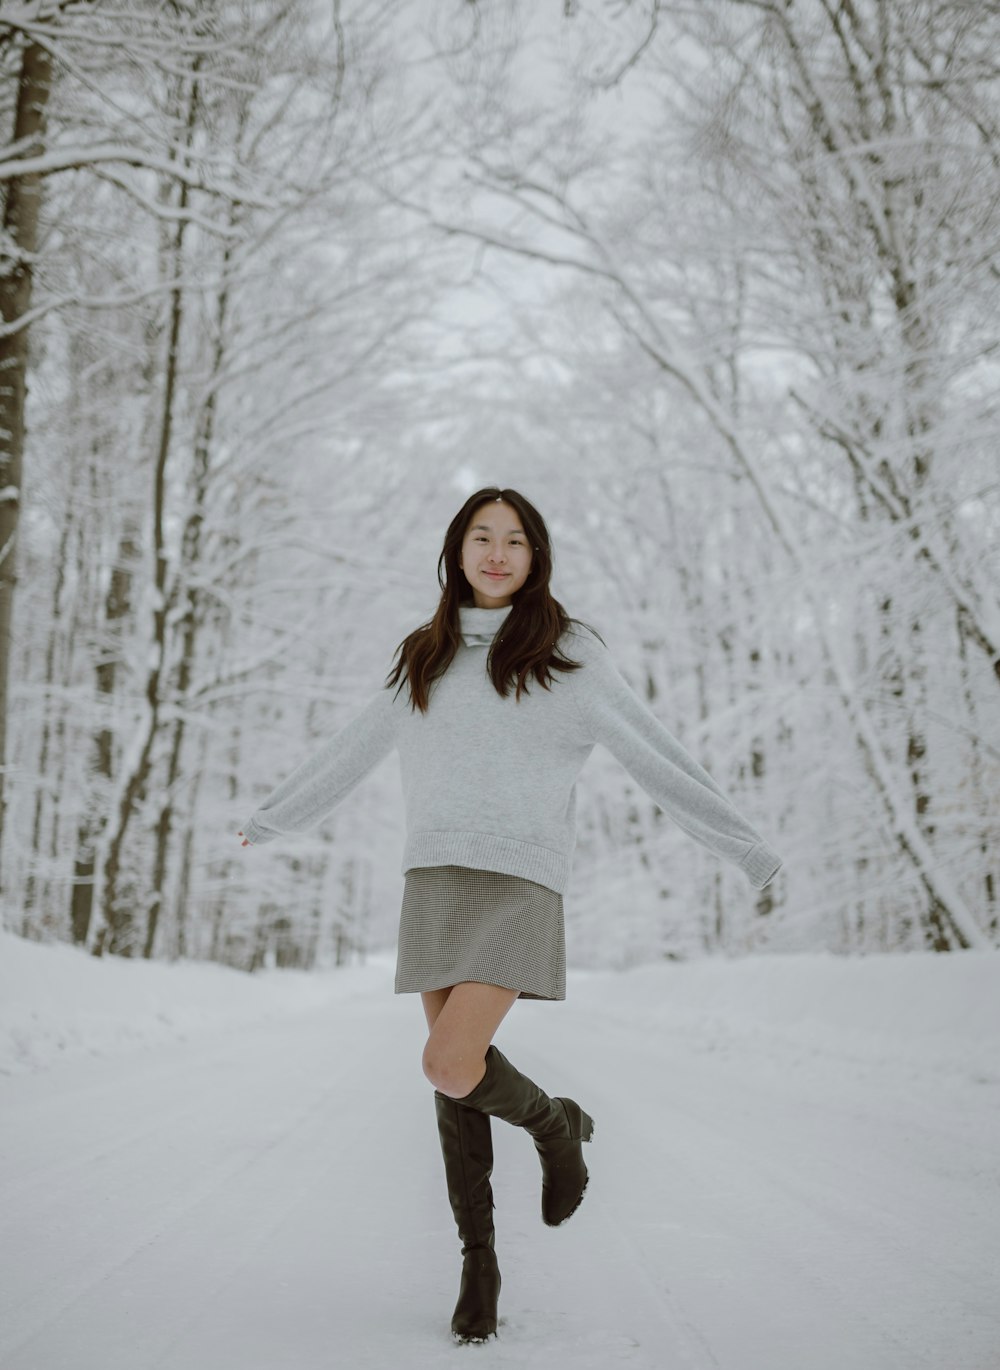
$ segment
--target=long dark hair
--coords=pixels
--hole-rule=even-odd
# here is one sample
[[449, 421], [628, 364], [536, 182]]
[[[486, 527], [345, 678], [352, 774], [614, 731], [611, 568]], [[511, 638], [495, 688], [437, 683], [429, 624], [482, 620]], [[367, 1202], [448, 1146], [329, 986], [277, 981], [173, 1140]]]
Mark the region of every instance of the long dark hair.
[[409, 684], [411, 709], [427, 712], [431, 685], [448, 669], [461, 642], [459, 608], [474, 603], [473, 591], [458, 563], [464, 538], [475, 513], [484, 505], [501, 500], [516, 509], [532, 550], [531, 568], [525, 584], [513, 595], [510, 612], [503, 624], [503, 634], [492, 642], [487, 659], [487, 670], [498, 693], [505, 698], [514, 687], [516, 700], [527, 690], [527, 679], [531, 675], [548, 690], [555, 671], [572, 672], [584, 664], [563, 656], [556, 647], [560, 638], [573, 622], [549, 590], [553, 555], [547, 529], [539, 512], [518, 491], [488, 487], [471, 495], [449, 524], [437, 567], [441, 598], [433, 618], [409, 634], [396, 648], [395, 664], [386, 681], [386, 686]]

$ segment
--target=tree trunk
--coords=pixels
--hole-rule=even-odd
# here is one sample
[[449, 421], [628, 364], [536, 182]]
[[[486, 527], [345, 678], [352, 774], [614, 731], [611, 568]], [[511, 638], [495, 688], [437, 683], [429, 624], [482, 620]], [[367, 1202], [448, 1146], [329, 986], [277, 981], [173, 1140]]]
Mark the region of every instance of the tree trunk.
[[[152, 767], [153, 752], [160, 728], [160, 698], [167, 653], [166, 471], [172, 443], [179, 346], [184, 300], [180, 282], [189, 195], [187, 181], [181, 179], [178, 200], [178, 216], [171, 245], [168, 272], [176, 284], [170, 293], [165, 369], [153, 491], [153, 537], [151, 659], [145, 689], [147, 707], [146, 724], [137, 742], [136, 754], [121, 784], [115, 821], [102, 862], [99, 925], [91, 928], [90, 944], [98, 955], [105, 949], [128, 956], [136, 950], [133, 898], [123, 899], [122, 860], [128, 829], [143, 795]], [[185, 152], [192, 147], [199, 109], [197, 60], [191, 75], [185, 122]]]
[[[201, 619], [200, 594], [186, 580], [201, 561], [203, 528], [208, 492], [211, 456], [215, 425], [217, 388], [213, 381], [221, 374], [226, 351], [226, 331], [229, 294], [226, 287], [219, 292], [212, 365], [209, 371], [209, 390], [203, 406], [194, 452], [194, 493], [182, 540], [182, 557], [177, 579], [186, 604], [179, 626], [181, 641], [174, 693], [176, 705], [181, 708], [189, 691], [197, 634]], [[163, 906], [169, 844], [173, 818], [173, 798], [180, 773], [180, 762], [185, 732], [184, 715], [178, 711], [171, 740], [164, 802], [157, 821], [156, 851], [144, 949], [144, 957], [152, 958], [160, 912]], [[232, 251], [230, 246], [222, 257], [223, 281], [228, 271]]]
[[[105, 604], [104, 619], [109, 634], [96, 668], [98, 700], [103, 702], [105, 717], [110, 719], [116, 676], [119, 627], [131, 611], [131, 591], [133, 570], [138, 554], [136, 538], [132, 530], [126, 529], [120, 541], [117, 560], [113, 567]], [[107, 821], [107, 810], [104, 802], [86, 806], [77, 831], [71, 901], [71, 929], [74, 942], [87, 943], [93, 907], [95, 860], [95, 850]], [[95, 743], [95, 770], [99, 785], [103, 782], [109, 792], [113, 776], [113, 730], [106, 724], [98, 732]]]
[[[16, 549], [23, 470], [28, 351], [27, 327], [0, 336], [0, 837], [2, 841], [5, 813], [4, 775], [6, 764], [7, 705], [14, 589], [16, 582]], [[0, 259], [0, 319], [9, 330], [28, 311], [31, 302], [34, 259], [37, 249], [42, 182], [39, 172], [9, 182], [3, 218], [5, 260]], [[52, 60], [47, 50], [30, 41], [22, 53], [13, 138], [24, 156], [41, 154], [46, 132], [46, 109], [52, 81]]]
[[[42, 862], [44, 821], [46, 812], [45, 796], [49, 786], [43, 782], [48, 772], [54, 732], [58, 740], [58, 729], [53, 718], [52, 696], [57, 674], [57, 656], [61, 638], [65, 637], [66, 630], [62, 622], [63, 597], [71, 542], [76, 532], [74, 507], [71, 501], [66, 508], [60, 533], [45, 652], [43, 718], [37, 765], [38, 776], [43, 780], [36, 787], [31, 837], [31, 862], [26, 879], [23, 903], [23, 922], [26, 936], [31, 925], [38, 887], [37, 874]], [[46, 922], [43, 884], [42, 925]]]

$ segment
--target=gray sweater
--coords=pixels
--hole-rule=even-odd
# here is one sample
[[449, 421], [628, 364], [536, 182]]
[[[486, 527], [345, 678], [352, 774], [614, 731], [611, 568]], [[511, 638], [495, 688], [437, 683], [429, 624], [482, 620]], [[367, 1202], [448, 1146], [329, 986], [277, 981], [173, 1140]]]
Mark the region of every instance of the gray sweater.
[[330, 812], [393, 747], [400, 755], [407, 829], [402, 868], [455, 865], [513, 874], [562, 892], [568, 881], [575, 840], [575, 781], [596, 742], [605, 745], [650, 796], [686, 833], [715, 853], [739, 866], [755, 888], [768, 884], [782, 862], [700, 766], [627, 685], [603, 644], [577, 624], [561, 639], [560, 650], [585, 665], [574, 673], [556, 673], [548, 691], [532, 679], [527, 696], [500, 698], [485, 670], [488, 648], [510, 610], [461, 607], [462, 643], [446, 673], [432, 686], [427, 713], [411, 710], [407, 690], [382, 689], [356, 717], [328, 740], [264, 799], [242, 830], [253, 845], [305, 829]]

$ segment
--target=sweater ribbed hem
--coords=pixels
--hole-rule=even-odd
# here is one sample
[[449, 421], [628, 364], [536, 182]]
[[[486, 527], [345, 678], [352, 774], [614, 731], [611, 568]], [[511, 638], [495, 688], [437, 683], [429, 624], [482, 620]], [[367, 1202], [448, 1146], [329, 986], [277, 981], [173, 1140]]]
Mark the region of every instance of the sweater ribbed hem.
[[524, 878], [563, 894], [571, 871], [569, 859], [559, 852], [527, 842], [488, 833], [444, 830], [415, 832], [408, 838], [403, 855], [402, 872], [417, 867], [452, 865], [498, 872]]
[[740, 866], [755, 888], [762, 888], [768, 884], [781, 867], [782, 861], [766, 843], [760, 842], [753, 846], [740, 862]]

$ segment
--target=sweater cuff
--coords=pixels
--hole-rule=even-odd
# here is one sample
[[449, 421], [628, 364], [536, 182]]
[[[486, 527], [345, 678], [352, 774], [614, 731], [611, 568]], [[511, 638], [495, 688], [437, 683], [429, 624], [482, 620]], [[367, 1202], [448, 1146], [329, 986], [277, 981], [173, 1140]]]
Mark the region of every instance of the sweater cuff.
[[245, 822], [242, 830], [243, 836], [251, 845], [260, 845], [273, 839], [279, 834], [261, 827], [251, 817]]
[[759, 842], [751, 848], [739, 864], [754, 888], [763, 888], [772, 880], [783, 864], [781, 859], [765, 842]]

